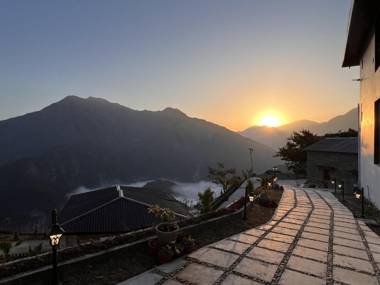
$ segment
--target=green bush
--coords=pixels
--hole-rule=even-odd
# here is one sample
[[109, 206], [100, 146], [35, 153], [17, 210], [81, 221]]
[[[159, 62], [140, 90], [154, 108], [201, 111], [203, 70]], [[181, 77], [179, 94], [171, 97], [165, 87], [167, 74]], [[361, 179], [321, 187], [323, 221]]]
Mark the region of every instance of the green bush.
[[212, 204], [214, 200], [213, 196], [214, 192], [209, 188], [208, 188], [202, 193], [203, 192], [198, 193], [198, 195], [200, 202], [198, 208], [200, 208], [201, 213], [207, 213], [211, 211], [212, 209]]

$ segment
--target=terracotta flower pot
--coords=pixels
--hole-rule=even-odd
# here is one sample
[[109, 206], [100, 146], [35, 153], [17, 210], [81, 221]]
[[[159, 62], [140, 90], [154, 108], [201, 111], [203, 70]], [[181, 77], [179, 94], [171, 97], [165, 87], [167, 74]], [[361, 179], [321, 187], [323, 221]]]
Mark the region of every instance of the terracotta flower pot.
[[161, 243], [166, 244], [176, 241], [178, 235], [179, 229], [179, 227], [177, 223], [159, 223], [155, 228], [156, 234], [158, 238]]
[[156, 256], [158, 251], [159, 245], [158, 241], [156, 240], [158, 239], [153, 239], [148, 241], [148, 249], [149, 255], [154, 256]]

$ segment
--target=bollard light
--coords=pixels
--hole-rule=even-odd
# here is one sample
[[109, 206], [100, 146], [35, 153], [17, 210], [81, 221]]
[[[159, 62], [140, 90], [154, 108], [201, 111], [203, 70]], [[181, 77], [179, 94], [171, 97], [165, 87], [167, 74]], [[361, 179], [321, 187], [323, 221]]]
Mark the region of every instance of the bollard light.
[[364, 218], [364, 201], [365, 203], [364, 198], [364, 188], [358, 189], [360, 188], [356, 188], [354, 192], [353, 193], [355, 198], [359, 200], [360, 198], [361, 200], [361, 217]]

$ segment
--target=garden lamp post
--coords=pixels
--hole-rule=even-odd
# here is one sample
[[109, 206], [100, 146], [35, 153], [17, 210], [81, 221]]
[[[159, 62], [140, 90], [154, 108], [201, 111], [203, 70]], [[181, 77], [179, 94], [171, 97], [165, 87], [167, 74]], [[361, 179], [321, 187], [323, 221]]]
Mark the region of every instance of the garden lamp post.
[[251, 181], [252, 180], [248, 180], [245, 188], [244, 205], [243, 220], [246, 220], [247, 216], [247, 201], [249, 198], [249, 202], [253, 202], [253, 198], [252, 193], [253, 189], [253, 185]]
[[342, 193], [342, 199], [344, 203], [345, 200], [344, 193], [344, 189], [342, 184], [340, 182], [338, 185], [339, 191], [343, 192]]
[[337, 195], [336, 191], [337, 189], [336, 190], [337, 185], [336, 182], [336, 178], [335, 178], [331, 180], [331, 184], [335, 185], [334, 186], [334, 194]]
[[250, 158], [250, 176], [253, 175], [253, 148], [251, 147], [249, 148]]
[[361, 199], [361, 217], [364, 218], [364, 188], [360, 188], [362, 189], [357, 188], [354, 192], [355, 193], [353, 193], [356, 199]]
[[57, 250], [59, 246], [60, 241], [64, 231], [60, 226], [58, 223], [57, 218], [57, 211], [55, 208], [52, 212], [52, 224], [50, 234], [49, 233], [50, 244], [52, 248], [52, 256], [53, 276], [52, 285], [57, 285], [58, 283], [58, 278], [57, 257]]
[[248, 191], [248, 187], [245, 187], [245, 191], [244, 202], [244, 209], [243, 216], [243, 220], [246, 220], [247, 216], [247, 203]]

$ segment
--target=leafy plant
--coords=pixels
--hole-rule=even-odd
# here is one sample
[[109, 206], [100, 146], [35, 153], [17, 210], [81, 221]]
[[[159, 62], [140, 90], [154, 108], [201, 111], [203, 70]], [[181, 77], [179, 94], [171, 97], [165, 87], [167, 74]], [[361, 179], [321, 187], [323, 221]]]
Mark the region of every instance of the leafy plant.
[[189, 236], [185, 236], [182, 240], [181, 243], [183, 250], [184, 253], [189, 253], [194, 250], [196, 243], [195, 244], [195, 239], [188, 235]]
[[0, 250], [2, 250], [6, 260], [9, 258], [9, 254], [12, 247], [12, 243], [10, 242], [2, 241], [4, 242], [0, 242]]
[[262, 177], [261, 180], [261, 187], [268, 188], [269, 184], [269, 183], [273, 183], [274, 179], [274, 177]]
[[271, 199], [266, 191], [265, 192], [261, 192], [258, 198], [258, 203], [262, 206], [272, 208], [274, 208], [278, 206], [276, 202], [272, 199]]
[[248, 194], [249, 195], [253, 195], [254, 193], [253, 194], [254, 190], [254, 187], [252, 182], [250, 179], [247, 181], [246, 190]]
[[152, 214], [161, 219], [162, 222], [172, 222], [174, 221], [176, 217], [174, 212], [168, 208], [161, 208], [161, 207], [157, 205], [152, 205], [154, 206], [149, 207], [148, 212]]
[[174, 251], [172, 247], [172, 245], [168, 244], [165, 245], [158, 249], [158, 255], [168, 256], [172, 256], [174, 255]]
[[208, 177], [209, 177], [211, 181], [222, 186], [222, 193], [224, 193], [231, 187], [237, 183], [240, 182], [241, 178], [237, 175], [236, 174], [236, 170], [232, 168], [230, 169], [226, 169], [223, 163], [218, 163], [216, 168], [213, 168], [209, 167], [209, 173]]
[[198, 193], [198, 195], [200, 202], [199, 206], [201, 211], [201, 213], [207, 213], [211, 211], [212, 211], [212, 204], [214, 200], [213, 196], [214, 192], [209, 188], [207, 188], [203, 193], [201, 192]]

